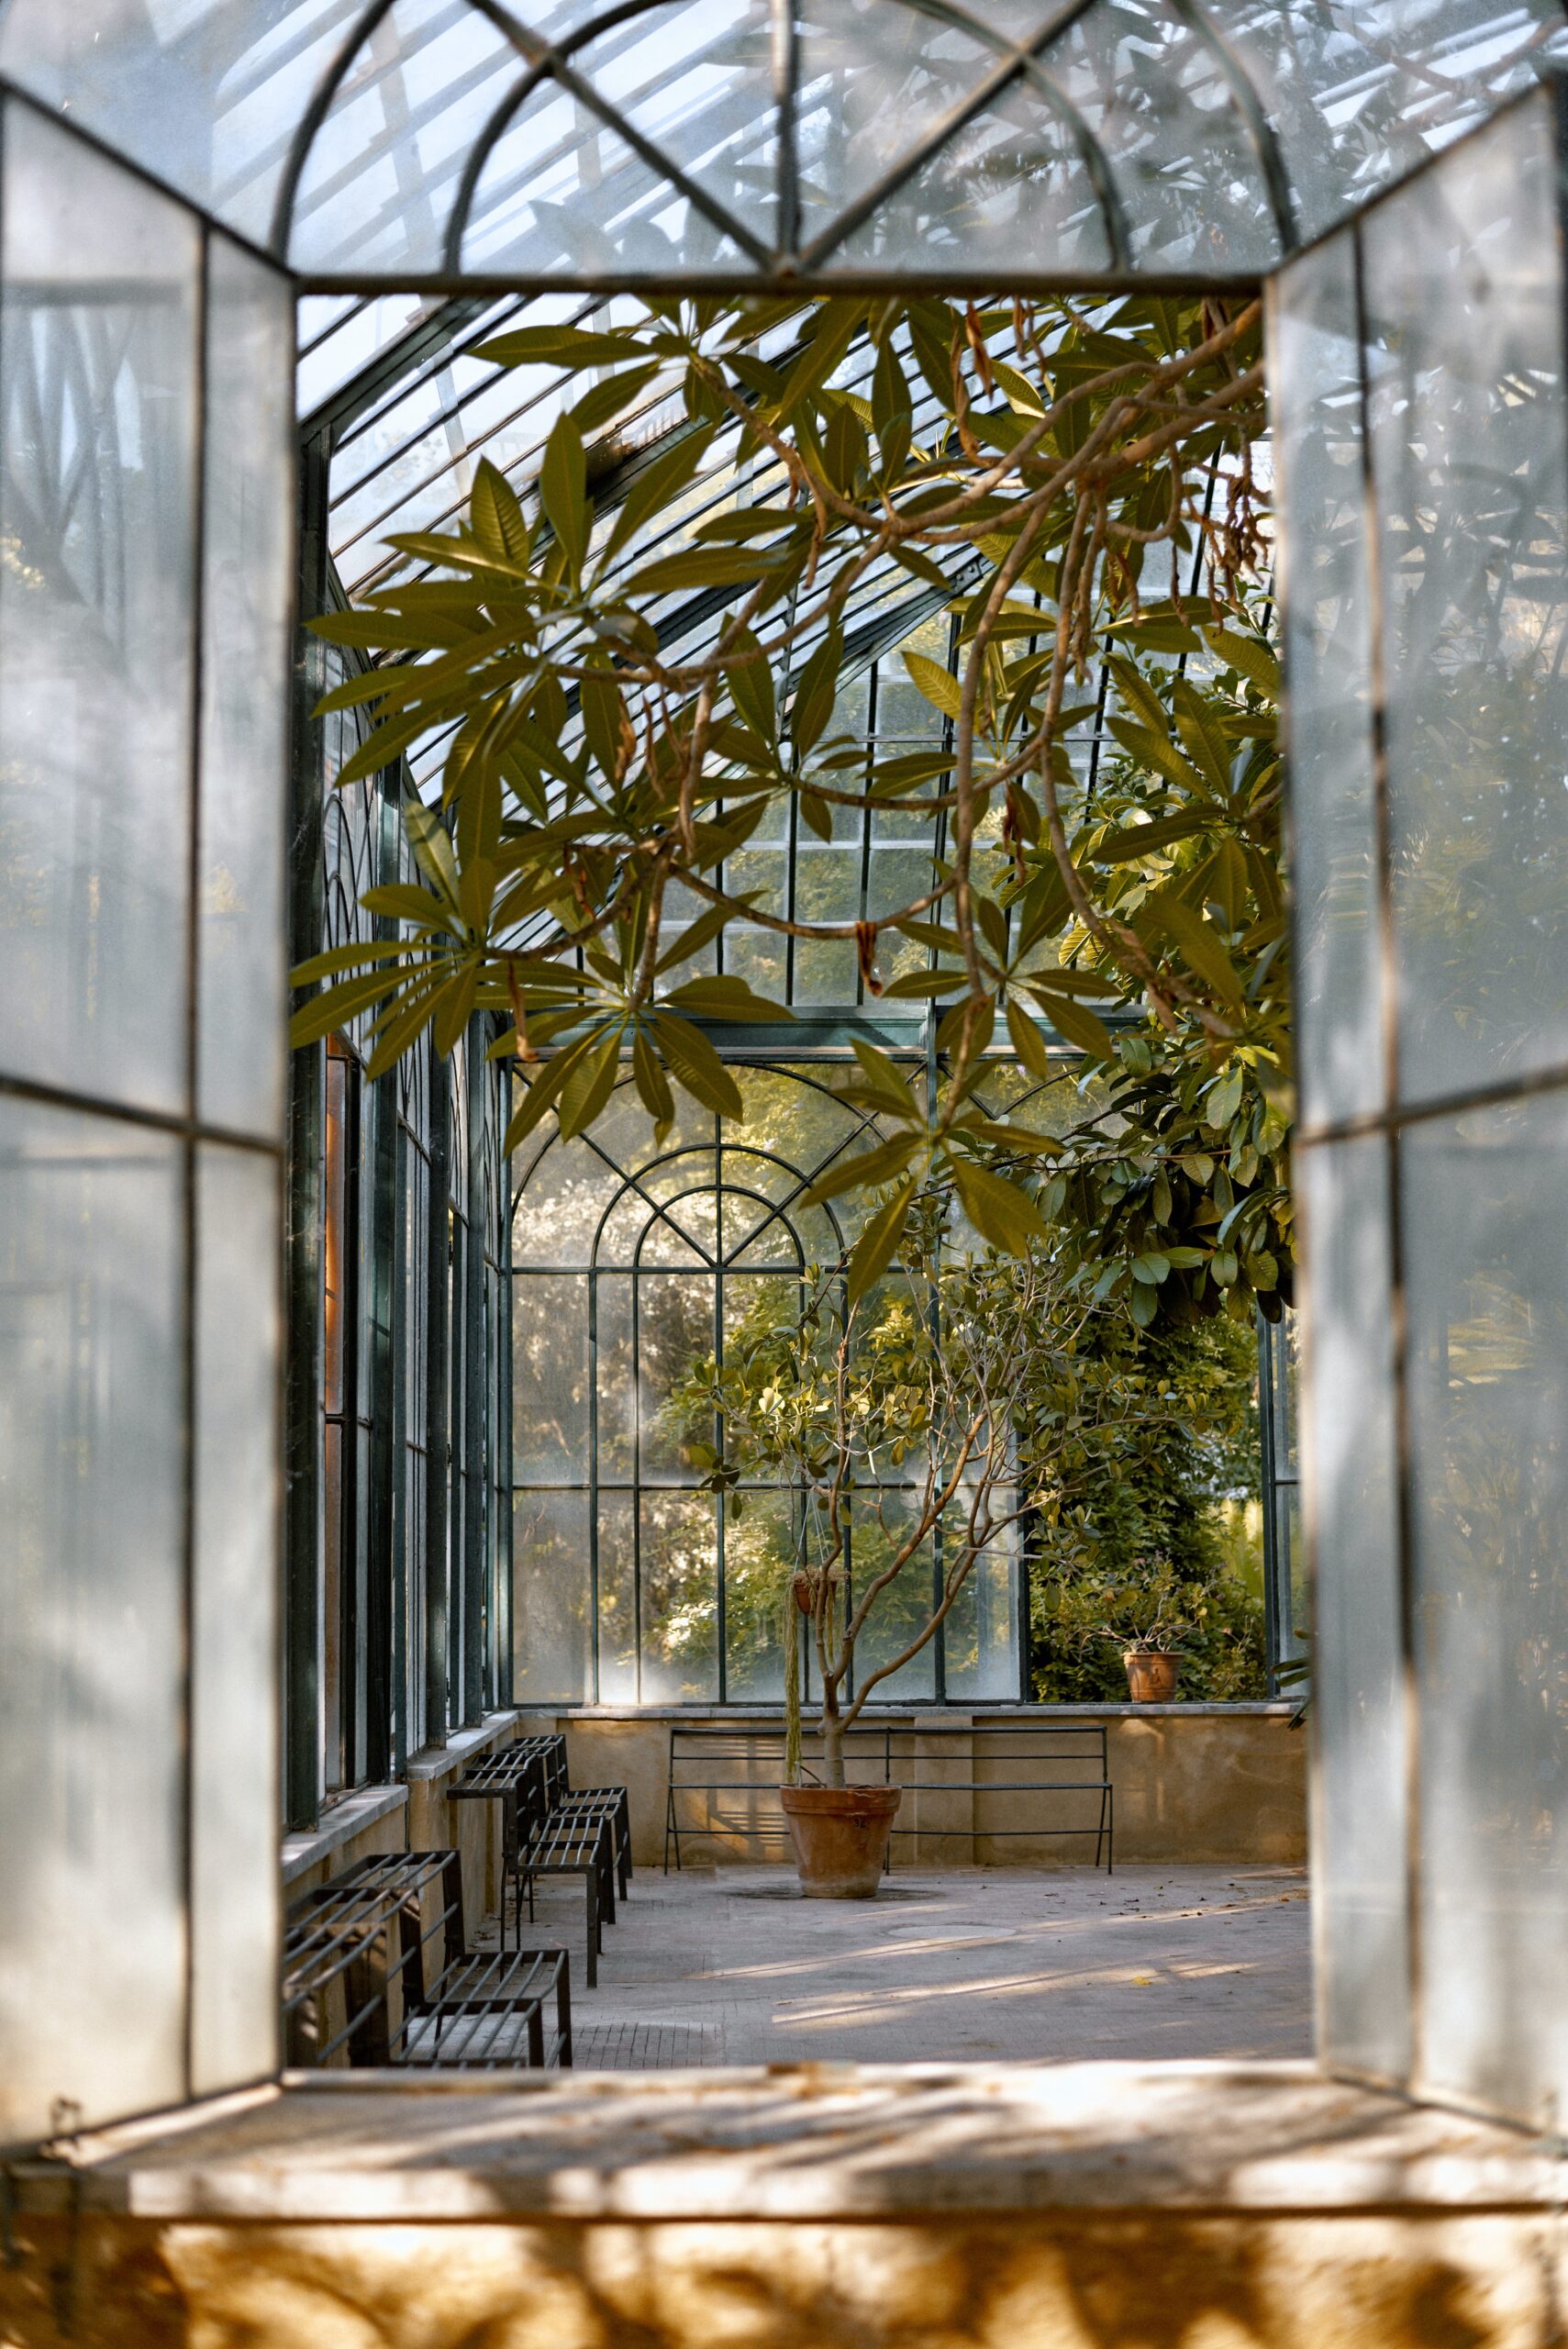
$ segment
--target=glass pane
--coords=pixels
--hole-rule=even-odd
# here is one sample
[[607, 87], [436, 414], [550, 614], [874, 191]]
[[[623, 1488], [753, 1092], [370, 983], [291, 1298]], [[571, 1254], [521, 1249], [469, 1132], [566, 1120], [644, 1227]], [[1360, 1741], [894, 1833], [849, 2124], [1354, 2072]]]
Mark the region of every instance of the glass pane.
[[1371, 217], [1364, 231], [1373, 383], [1372, 429], [1385, 595], [1386, 729], [1403, 1098], [1433, 1098], [1568, 1058], [1568, 795], [1564, 795], [1562, 744], [1568, 730], [1568, 426], [1562, 394], [1562, 301], [1551, 112], [1543, 99], [1495, 126]]
[[520, 1484], [581, 1484], [587, 1475], [589, 1398], [588, 1275], [519, 1274], [515, 1276], [513, 1368], [514, 1475]]
[[1133, 257], [1143, 267], [1227, 273], [1270, 267], [1280, 256], [1280, 241], [1256, 152], [1218, 60], [1177, 11], [1140, 0], [1097, 0], [1047, 52], [1050, 65], [1104, 151], [1122, 206]]
[[588, 1497], [584, 1492], [517, 1492], [513, 1503], [513, 1697], [516, 1703], [583, 1703], [592, 1698]]
[[[876, 1599], [856, 1646], [853, 1677], [856, 1688], [862, 1688], [871, 1673], [903, 1652], [919, 1635], [934, 1611], [932, 1552], [929, 1539], [917, 1550], [895, 1578]], [[856, 1604], [874, 1577], [885, 1571], [908, 1536], [914, 1497], [901, 1490], [888, 1489], [858, 1495], [853, 1508], [851, 1543], [851, 1589]], [[872, 1701], [878, 1703], [931, 1699], [934, 1696], [936, 1646], [933, 1639], [911, 1661], [877, 1686]]]
[[1299, 1160], [1309, 1278], [1310, 1364], [1304, 1427], [1313, 1532], [1317, 1641], [1312, 1675], [1319, 1763], [1312, 1844], [1318, 1934], [1319, 2044], [1324, 2058], [1393, 2079], [1407, 2075], [1410, 2054], [1407, 1909], [1407, 1812], [1386, 1143], [1372, 1138], [1301, 1151]]
[[1300, 970], [1299, 1057], [1303, 1119], [1308, 1127], [1379, 1109], [1385, 1098], [1385, 1039], [1371, 710], [1367, 498], [1363, 480], [1354, 239], [1349, 233], [1323, 246], [1281, 274], [1271, 308], [1273, 395], [1280, 445], [1294, 883]]
[[470, 148], [517, 73], [519, 60], [510, 41], [475, 8], [452, 9], [448, 0], [395, 0], [349, 67], [314, 141], [298, 185], [287, 252], [293, 268], [303, 273], [428, 273], [442, 270], [448, 214]]
[[641, 159], [610, 123], [548, 79], [524, 99], [482, 170], [462, 248], [464, 267], [521, 274], [578, 274], [608, 272], [667, 280], [709, 266], [736, 266], [743, 258], [734, 240]]
[[620, 1187], [620, 1179], [584, 1139], [565, 1142], [550, 1141], [523, 1179], [515, 1218], [513, 1238], [514, 1261], [518, 1266], [588, 1264], [600, 1219]]
[[1063, 270], [1092, 272], [1108, 268], [1113, 261], [1105, 214], [1072, 128], [1052, 106], [1049, 78], [1044, 73], [1011, 83], [995, 101], [977, 112], [831, 250], [828, 267], [895, 269], [909, 251], [929, 251], [935, 264], [1007, 270], [1026, 246], [1046, 245]]
[[711, 1415], [694, 1404], [686, 1386], [692, 1371], [713, 1359], [715, 1348], [715, 1284], [710, 1276], [656, 1275], [640, 1278], [637, 1285], [638, 1328], [637, 1338], [640, 1475], [644, 1481], [689, 1483], [693, 1474], [684, 1450], [693, 1433], [711, 1432]]
[[1420, 1908], [1424, 2009], [1419, 2067], [1424, 2087], [1492, 2104], [1545, 2127], [1568, 2093], [1568, 2010], [1562, 1997], [1563, 1948], [1568, 1937], [1568, 1788], [1563, 1731], [1568, 1684], [1568, 1573], [1562, 1533], [1568, 1512], [1568, 1276], [1560, 1237], [1568, 1205], [1568, 1098], [1559, 1094], [1417, 1127], [1407, 1139], [1404, 1162], [1416, 1642], [1420, 1708]]
[[9, 2141], [49, 2135], [53, 2100], [72, 2099], [86, 2123], [177, 2101], [184, 2092], [183, 1719], [184, 1580], [182, 1553], [181, 1163], [176, 1142], [129, 1126], [0, 1098], [0, 1356], [9, 1367], [0, 1429], [0, 1864], [9, 1921], [6, 1964], [0, 1973], [0, 2130]]
[[190, 779], [197, 234], [193, 219], [25, 108], [6, 108], [3, 267], [14, 308], [0, 350], [0, 1063], [15, 1074], [60, 1082], [59, 1037], [71, 1036], [70, 1082], [79, 1090], [169, 1112], [185, 1108], [186, 829]]
[[[1015, 1528], [999, 1532], [977, 1558], [943, 1626], [944, 1687], [948, 1698], [960, 1702], [1016, 1700], [1020, 1694], [1018, 1644], [1018, 1541]], [[997, 1493], [992, 1504], [996, 1514], [1005, 1514], [1011, 1504], [1008, 1495]]]
[[638, 1564], [635, 1496], [628, 1492], [600, 1494], [597, 1528], [597, 1638], [600, 1701], [606, 1703], [634, 1703], [639, 1700], [638, 1657]]
[[640, 1701], [647, 1704], [712, 1701], [717, 1698], [717, 1586], [715, 1501], [709, 1493], [644, 1492], [639, 1500]]
[[293, 407], [289, 364], [293, 295], [288, 281], [216, 236], [208, 246], [206, 395], [204, 462], [203, 663], [200, 806], [198, 1108], [204, 1119], [275, 1140], [281, 1131], [285, 1039], [284, 882], [292, 573]]
[[278, 1765], [275, 1673], [278, 1554], [279, 1170], [270, 1156], [206, 1146], [198, 1155], [195, 1401], [195, 1509], [191, 1753], [192, 2093], [201, 2095], [265, 2075], [274, 2065], [279, 1889], [277, 1873]]
[[747, 1492], [726, 1500], [724, 1549], [727, 1698], [732, 1702], [783, 1702], [783, 1611], [795, 1566], [795, 1501], [788, 1492]]

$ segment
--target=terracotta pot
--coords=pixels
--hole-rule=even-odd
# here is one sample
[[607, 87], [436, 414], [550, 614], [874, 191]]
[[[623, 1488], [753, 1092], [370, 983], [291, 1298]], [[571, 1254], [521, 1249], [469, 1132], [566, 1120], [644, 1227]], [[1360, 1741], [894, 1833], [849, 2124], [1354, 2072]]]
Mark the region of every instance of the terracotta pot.
[[893, 1820], [902, 1800], [900, 1787], [879, 1784], [840, 1788], [811, 1785], [780, 1787], [780, 1798], [788, 1823], [803, 1892], [810, 1898], [870, 1898], [875, 1896], [885, 1858]]
[[[811, 1615], [815, 1607], [816, 1594], [821, 1578], [818, 1573], [799, 1569], [792, 1578], [792, 1586], [797, 1607], [804, 1615]], [[840, 1589], [844, 1583], [844, 1568], [837, 1566], [830, 1571], [829, 1583], [834, 1591]]]
[[1124, 1652], [1124, 1663], [1128, 1676], [1131, 1701], [1135, 1704], [1170, 1702], [1173, 1698], [1178, 1677], [1180, 1659], [1173, 1653], [1143, 1648], [1134, 1648]]

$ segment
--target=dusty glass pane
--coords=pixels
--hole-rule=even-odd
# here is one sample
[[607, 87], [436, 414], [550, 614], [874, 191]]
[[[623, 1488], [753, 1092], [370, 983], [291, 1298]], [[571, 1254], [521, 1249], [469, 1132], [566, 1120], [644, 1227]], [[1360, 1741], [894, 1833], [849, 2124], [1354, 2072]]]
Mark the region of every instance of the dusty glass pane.
[[912, 250], [930, 252], [933, 262], [1004, 269], [1017, 262], [1023, 240], [1047, 246], [1063, 270], [1092, 272], [1110, 268], [1113, 259], [1104, 210], [1073, 128], [1053, 107], [1045, 74], [1014, 82], [972, 117], [831, 248], [828, 267], [895, 269]]
[[[0, 1972], [0, 2124], [9, 2141], [48, 2136], [53, 2100], [72, 2099], [86, 2122], [175, 2102], [184, 2094], [183, 1620], [180, 1155], [176, 1142], [134, 1126], [0, 1099], [0, 1357], [9, 1368], [0, 1432], [0, 1852], [9, 1921], [6, 1961]], [[105, 1936], [112, 1919], [113, 1998], [106, 1997]]]
[[585, 1702], [592, 1697], [588, 1506], [587, 1494], [518, 1492], [513, 1502], [513, 1693], [517, 1703]]
[[1318, 1922], [1317, 1989], [1320, 2048], [1327, 2058], [1392, 2079], [1407, 2075], [1410, 2054], [1406, 1855], [1406, 1748], [1400, 1620], [1387, 1144], [1372, 1138], [1302, 1150], [1299, 1162], [1310, 1286], [1309, 1366], [1304, 1422], [1315, 1565], [1313, 1688], [1318, 1765], [1312, 1830], [1313, 1896]]
[[192, 2092], [201, 2096], [266, 2075], [277, 2061], [275, 1955], [280, 1920], [276, 1852], [279, 1769], [275, 1672], [279, 1540], [280, 1171], [270, 1156], [208, 1145], [198, 1152], [196, 1209], [195, 1501], [191, 1744]]
[[[1015, 1528], [1003, 1529], [978, 1556], [944, 1624], [941, 1635], [946, 1696], [956, 1701], [1016, 1700], [1019, 1694], [1019, 1665], [1018, 1651], [1018, 1539]], [[996, 1494], [993, 1506], [998, 1518], [1008, 1513], [1010, 1496]], [[962, 1530], [955, 1527], [950, 1541]]]
[[1568, 1098], [1559, 1094], [1413, 1128], [1404, 1148], [1404, 1197], [1410, 1433], [1413, 1471], [1414, 1606], [1420, 1709], [1420, 1917], [1424, 2011], [1418, 2061], [1423, 2087], [1494, 2105], [1545, 2126], [1568, 2089], [1568, 2017], [1562, 1996], [1562, 1953], [1568, 1934], [1568, 1573], [1562, 1537], [1568, 1504], [1568, 1278], [1559, 1235], [1568, 1203]]
[[[710, 1275], [656, 1275], [640, 1277], [636, 1284], [639, 1317], [637, 1336], [640, 1476], [646, 1482], [689, 1482], [693, 1477], [684, 1449], [693, 1424], [690, 1408], [679, 1392], [693, 1369], [713, 1358], [715, 1285]], [[699, 1415], [706, 1429], [706, 1414]]]
[[294, 440], [289, 359], [293, 301], [288, 280], [255, 262], [222, 236], [208, 246], [206, 399], [204, 448], [203, 691], [199, 785], [198, 1106], [203, 1119], [275, 1139], [281, 1130], [285, 1041], [283, 896], [287, 780], [286, 749], [293, 568], [289, 521]]
[[1385, 607], [1386, 728], [1402, 1098], [1439, 1097], [1568, 1057], [1568, 806], [1562, 752], [1568, 724], [1568, 429], [1562, 389], [1562, 304], [1550, 109], [1544, 99], [1494, 126], [1372, 216], [1364, 231], [1372, 380], [1372, 428]]
[[3, 227], [7, 329], [0, 341], [0, 1063], [15, 1074], [60, 1083], [59, 1038], [70, 1036], [72, 1087], [168, 1112], [185, 1108], [186, 844], [190, 780], [196, 366], [196, 225], [188, 216], [22, 106], [6, 108]]
[[396, 0], [352, 61], [311, 147], [296, 192], [288, 250], [290, 263], [300, 272], [432, 273], [442, 268], [448, 216], [469, 150], [517, 71], [517, 53], [503, 33], [475, 8], [453, 8], [448, 0]]
[[[916, 1551], [895, 1579], [876, 1598], [856, 1645], [854, 1666], [855, 1688], [862, 1688], [873, 1673], [902, 1653], [918, 1636], [932, 1614], [934, 1587], [931, 1546], [929, 1540]], [[909, 1535], [915, 1496], [885, 1487], [857, 1493], [852, 1508], [851, 1582], [852, 1600], [857, 1608], [877, 1576], [887, 1570]], [[929, 1642], [917, 1655], [876, 1686], [874, 1702], [932, 1698], [935, 1688], [935, 1642]]]
[[1303, 1118], [1308, 1128], [1378, 1109], [1385, 1102], [1385, 1036], [1371, 707], [1371, 613], [1353, 236], [1349, 233], [1323, 245], [1281, 274], [1271, 307], [1273, 400], [1279, 449], [1293, 872], [1299, 973], [1298, 1053]]
[[1216, 273], [1267, 269], [1280, 258], [1281, 246], [1258, 156], [1215, 55], [1173, 10], [1141, 0], [1098, 0], [1051, 45], [1047, 61], [1102, 149], [1124, 217], [1132, 257], [1143, 268]]
[[631, 1492], [601, 1493], [597, 1521], [597, 1638], [599, 1698], [605, 1703], [634, 1703], [639, 1701], [636, 1497]]
[[489, 155], [479, 178], [462, 250], [468, 269], [545, 275], [614, 272], [664, 280], [706, 267], [736, 267], [744, 259], [734, 239], [639, 155], [617, 128], [573, 94], [548, 80], [531, 88]]
[[549, 1142], [521, 1179], [513, 1225], [513, 1261], [517, 1266], [586, 1264], [591, 1262], [595, 1236], [603, 1216], [621, 1187], [620, 1178], [584, 1137], [565, 1143], [557, 1139]]

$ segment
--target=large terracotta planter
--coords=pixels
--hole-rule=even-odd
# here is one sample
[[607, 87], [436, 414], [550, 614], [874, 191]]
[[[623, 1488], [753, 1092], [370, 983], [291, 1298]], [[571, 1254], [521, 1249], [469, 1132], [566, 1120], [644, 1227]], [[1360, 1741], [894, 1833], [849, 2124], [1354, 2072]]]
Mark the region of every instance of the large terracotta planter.
[[893, 1821], [901, 1802], [901, 1788], [882, 1784], [839, 1788], [812, 1785], [780, 1787], [780, 1797], [789, 1828], [803, 1892], [810, 1898], [870, 1898], [875, 1896], [884, 1862]]
[[1173, 1653], [1148, 1649], [1133, 1648], [1124, 1653], [1124, 1663], [1129, 1681], [1130, 1699], [1134, 1704], [1169, 1702], [1173, 1698], [1177, 1683], [1180, 1658]]

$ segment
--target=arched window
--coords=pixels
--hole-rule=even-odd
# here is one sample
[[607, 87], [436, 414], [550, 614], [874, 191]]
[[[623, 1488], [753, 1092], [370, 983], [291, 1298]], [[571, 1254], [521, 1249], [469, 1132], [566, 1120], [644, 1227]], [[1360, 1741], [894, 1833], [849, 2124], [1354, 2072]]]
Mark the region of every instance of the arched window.
[[[851, 1187], [825, 1208], [804, 1205], [803, 1193], [827, 1166], [884, 1139], [874, 1122], [833, 1092], [831, 1063], [733, 1066], [747, 1108], [745, 1126], [726, 1127], [687, 1104], [662, 1146], [628, 1078], [591, 1132], [564, 1142], [553, 1129], [522, 1170], [513, 1215], [514, 1692], [518, 1701], [659, 1705], [781, 1700], [783, 1594], [802, 1543], [801, 1496], [785, 1483], [713, 1495], [688, 1455], [691, 1438], [719, 1433], [692, 1419], [685, 1375], [759, 1320], [798, 1311], [810, 1266], [831, 1268], [854, 1241], [873, 1197]], [[890, 1700], [996, 1700], [1020, 1694], [1018, 1568], [1012, 1551], [1000, 1545], [977, 1571], [940, 1636], [883, 1688]], [[912, 1563], [859, 1646], [862, 1672], [905, 1645], [930, 1589], [930, 1574]], [[905, 1488], [892, 1484], [859, 1503], [851, 1538], [851, 1575], [867, 1567], [906, 1506]], [[989, 1088], [1011, 1116], [1029, 1082], [1000, 1065]], [[1057, 1086], [1034, 1089], [1029, 1114], [1048, 1116]]]

